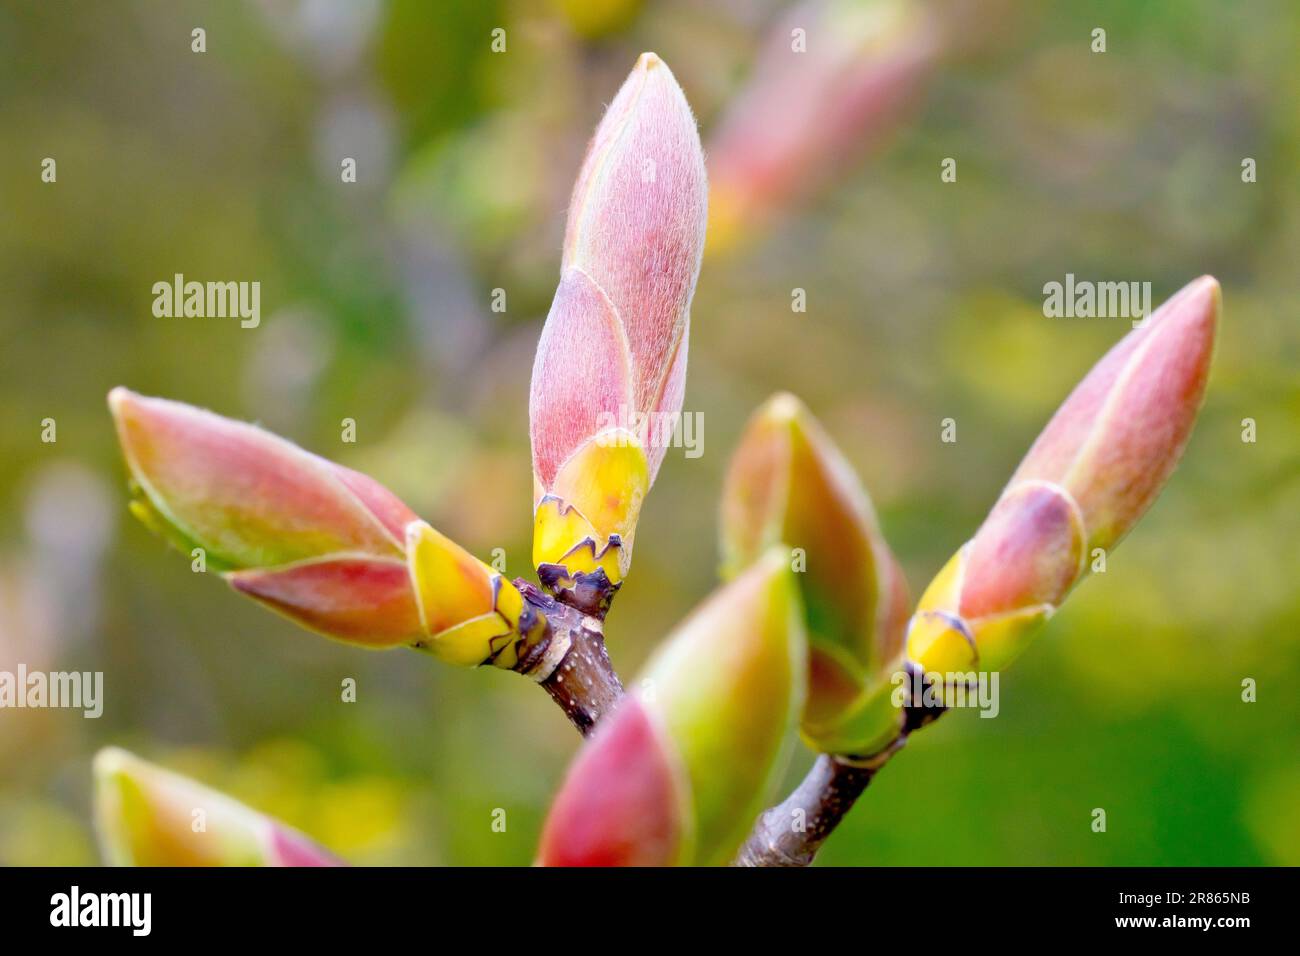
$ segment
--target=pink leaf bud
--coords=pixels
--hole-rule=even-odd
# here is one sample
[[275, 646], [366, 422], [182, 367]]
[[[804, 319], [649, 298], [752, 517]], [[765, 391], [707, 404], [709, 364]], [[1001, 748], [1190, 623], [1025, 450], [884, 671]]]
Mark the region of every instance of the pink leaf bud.
[[418, 519], [399, 499], [368, 477], [321, 458], [259, 428], [176, 402], [139, 396], [119, 387], [108, 397], [137, 496], [131, 508], [144, 522], [188, 552], [201, 549], [206, 570], [221, 571], [232, 587], [311, 630], [339, 640], [368, 647], [416, 646], [453, 663], [472, 665], [487, 663], [530, 672], [543, 664], [550, 633], [545, 620], [503, 576]]
[[645, 53], [610, 105], [590, 144], [572, 195], [558, 289], [538, 345], [532, 380], [530, 410], [536, 514], [533, 556], [545, 585], [602, 611], [628, 569], [639, 510], [665, 454], [649, 416], [681, 414], [687, 359], [690, 304], [700, 266], [707, 215], [707, 188], [703, 157], [694, 117], [670, 69], [652, 53]]
[[767, 548], [781, 544], [790, 555], [806, 616], [810, 647], [808, 696], [802, 726], [804, 737], [816, 749], [855, 754], [895, 726], [899, 715], [883, 710], [864, 723], [862, 711], [878, 686], [887, 682], [898, 664], [909, 607], [904, 578], [879, 528], [871, 502], [849, 463], [807, 408], [791, 394], [777, 394], [754, 414], [732, 459], [722, 497], [722, 539], [726, 577], [741, 571]]
[[1204, 395], [1221, 303], [1220, 287], [1207, 275], [1190, 283], [1111, 349], [1070, 394], [1029, 451], [976, 536], [959, 550], [926, 590], [908, 629], [908, 656], [929, 672], [965, 672], [977, 666], [990, 671], [1010, 662], [1086, 573], [1097, 551], [1111, 550], [1151, 505], [1182, 455]]

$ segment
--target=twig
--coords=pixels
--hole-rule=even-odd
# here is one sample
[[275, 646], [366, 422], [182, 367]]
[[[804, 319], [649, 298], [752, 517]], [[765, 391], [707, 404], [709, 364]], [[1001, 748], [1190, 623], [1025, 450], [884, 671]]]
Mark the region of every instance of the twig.
[[551, 630], [552, 653], [547, 656], [556, 662], [544, 676], [539, 675], [539, 683], [558, 704], [580, 733], [587, 736], [592, 732], [600, 718], [614, 709], [623, 693], [623, 687], [609, 659], [605, 646], [601, 621], [553, 598], [527, 581], [516, 579], [515, 583], [527, 601], [545, 615]]
[[753, 831], [732, 865], [744, 867], [801, 867], [810, 865], [816, 853], [873, 778], [879, 768], [854, 766], [842, 762], [834, 756], [821, 754], [804, 779], [785, 801], [761, 814]]
[[[821, 754], [804, 779], [785, 801], [761, 814], [753, 830], [733, 862], [734, 866], [757, 867], [804, 867], [810, 865], [819, 849], [849, 811], [878, 771], [905, 745], [910, 733], [934, 721], [946, 711], [941, 706], [925, 706], [923, 698], [905, 705], [899, 735], [892, 743], [871, 758], [861, 759]], [[908, 662], [905, 666], [910, 672], [915, 666]]]

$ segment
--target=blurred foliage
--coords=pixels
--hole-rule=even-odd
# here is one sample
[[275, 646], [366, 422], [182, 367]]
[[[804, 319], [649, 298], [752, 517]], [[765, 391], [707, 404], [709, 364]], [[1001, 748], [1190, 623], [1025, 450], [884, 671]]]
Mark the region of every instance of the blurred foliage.
[[[498, 0], [223, 3], [108, 0], [0, 5], [0, 668], [104, 670], [103, 718], [66, 711], [0, 711], [0, 863], [86, 863], [98, 859], [89, 822], [89, 756], [104, 743], [121, 743], [286, 819], [357, 863], [529, 863], [548, 798], [578, 740], [547, 698], [513, 674], [454, 671], [413, 653], [366, 654], [316, 639], [228, 593], [130, 520], [104, 394], [117, 383], [256, 420], [388, 483], [428, 519], [484, 558], [503, 547], [512, 574], [528, 575], [530, 494], [526, 410], [531, 354], [554, 288], [568, 192], [588, 135], [639, 51], [654, 48], [671, 65], [708, 132], [737, 86], [777, 2]], [[743, 254], [706, 262], [695, 304], [686, 410], [705, 412], [704, 457], [669, 454], [641, 524], [633, 573], [610, 618], [612, 657], [631, 674], [669, 627], [713, 586], [717, 557], [714, 506], [728, 455], [752, 406], [779, 388], [799, 393], [859, 467], [915, 592], [972, 532], [1051, 410], [1128, 323], [1043, 318], [1041, 286], [1064, 277], [1151, 281], [1155, 303], [1205, 271], [1223, 282], [1225, 315], [1206, 407], [1185, 460], [1159, 504], [1004, 680], [998, 720], [960, 712], [911, 741], [825, 849], [825, 864], [1300, 864], [1300, 608], [1295, 585], [1300, 563], [1300, 179], [1300, 9], [1287, 1], [1106, 3], [1000, 5], [986, 45], [945, 66], [907, 127]], [[262, 327], [244, 331], [231, 319], [155, 319], [150, 286], [174, 275], [262, 282]], [[340, 157], [358, 158], [359, 182], [340, 183]], [[958, 157], [958, 183], [940, 184], [939, 161]], [[957, 444], [939, 442], [940, 419], [959, 420]], [[1108, 53], [1088, 51], [1095, 25], [1108, 29]], [[807, 289], [808, 313], [790, 312], [792, 288]], [[1240, 181], [1242, 157], [1258, 161], [1258, 183]], [[207, 29], [208, 53], [190, 52], [193, 27]], [[357, 444], [340, 443], [342, 418], [357, 420]], [[58, 159], [57, 184], [39, 180], [45, 156]], [[1092, 808], [1106, 808], [1108, 832], [1090, 831]], [[343, 678], [357, 678], [357, 703], [340, 701]], [[1258, 681], [1258, 704], [1240, 701], [1245, 677]], [[1244, 417], [1258, 422], [1258, 443], [1240, 441]], [[44, 418], [57, 420], [57, 443], [40, 442]], [[507, 52], [491, 52], [493, 28], [506, 29]], [[508, 293], [506, 313], [490, 309], [496, 288]]]

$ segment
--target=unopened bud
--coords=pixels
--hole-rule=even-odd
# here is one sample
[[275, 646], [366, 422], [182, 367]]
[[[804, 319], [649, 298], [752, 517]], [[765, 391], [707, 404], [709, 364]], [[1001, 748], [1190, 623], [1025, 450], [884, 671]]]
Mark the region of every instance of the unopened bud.
[[707, 215], [707, 189], [702, 151], [693, 115], [670, 69], [652, 53], [645, 53], [610, 105], [592, 140], [575, 185], [568, 219], [559, 287], [540, 340], [533, 369], [530, 410], [535, 496], [534, 560], [544, 584], [586, 611], [602, 613], [628, 571], [638, 513], [666, 451], [623, 424], [650, 414], [679, 414], [684, 393], [690, 306], [699, 269]]
[[779, 544], [799, 551], [802, 566], [793, 578], [801, 592], [809, 636], [809, 690], [802, 723], [803, 736], [814, 749], [838, 753], [856, 753], [895, 731], [899, 715], [884, 707], [862, 712], [898, 666], [909, 606], [903, 575], [881, 533], [870, 500], [847, 460], [805, 406], [791, 394], [779, 394], [764, 404], [752, 418], [733, 457], [722, 497], [723, 576], [737, 574], [766, 549]]
[[638, 683], [654, 690], [642, 696], [629, 696], [585, 744], [567, 774], [544, 828], [539, 859], [545, 865], [722, 865], [731, 858], [780, 779], [802, 703], [806, 677], [806, 645], [798, 593], [781, 549], [773, 549], [742, 575], [716, 592], [672, 634], [648, 665]]
[[1181, 457], [1204, 394], [1221, 302], [1220, 287], [1207, 275], [1189, 284], [1118, 343], [1090, 372], [1065, 401], [1034, 444], [975, 537], [958, 551], [923, 594], [908, 630], [907, 655], [927, 672], [963, 672], [998, 669], [1011, 661], [1088, 571], [1093, 548], [1112, 549], [1150, 506]]
[[187, 552], [201, 548], [208, 568], [221, 572], [231, 586], [309, 629], [338, 640], [373, 648], [416, 646], [451, 662], [468, 665], [487, 664], [530, 672], [542, 663], [549, 633], [546, 621], [507, 579], [417, 518], [401, 501], [369, 477], [331, 463], [257, 427], [176, 402], [139, 396], [119, 387], [108, 398], [137, 495], [131, 510], [147, 524]]
[[344, 865], [341, 861], [298, 831], [198, 782], [164, 769], [115, 747], [99, 751], [94, 761], [96, 825], [107, 863], [120, 866], [257, 866], [290, 867]]

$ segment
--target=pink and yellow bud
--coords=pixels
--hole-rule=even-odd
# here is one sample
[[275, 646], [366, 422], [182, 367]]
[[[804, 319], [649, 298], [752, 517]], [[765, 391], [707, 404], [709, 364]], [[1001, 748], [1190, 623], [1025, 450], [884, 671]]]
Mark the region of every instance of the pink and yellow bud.
[[908, 630], [907, 655], [927, 672], [995, 670], [1010, 662], [1086, 573], [1097, 556], [1114, 547], [1150, 506], [1181, 457], [1204, 395], [1221, 303], [1219, 284], [1208, 275], [1189, 284], [1114, 347], [1073, 390], [1034, 444], [975, 537], [960, 549], [923, 595]]
[[796, 5], [771, 32], [747, 82], [720, 123], [708, 150], [713, 196], [709, 251], [727, 250], [780, 214], [791, 202], [812, 193], [849, 158], [878, 143], [896, 128], [904, 110], [934, 69], [943, 44], [941, 29], [928, 6], [907, 0], [813, 0]]
[[186, 777], [167, 771], [120, 749], [108, 747], [97, 754], [94, 764], [96, 824], [106, 862], [118, 866], [263, 866], [288, 867], [344, 865], [341, 861], [298, 831]]
[[670, 69], [652, 53], [645, 53], [610, 105], [590, 144], [572, 195], [561, 266], [561, 279], [538, 346], [532, 377], [530, 413], [536, 512], [534, 558], [545, 583], [558, 592], [595, 591], [607, 601], [627, 573], [640, 505], [653, 482], [666, 450], [628, 424], [680, 413], [684, 392], [690, 305], [699, 271], [707, 214], [707, 189], [703, 157], [694, 117]]
[[544, 865], [720, 865], [729, 861], [779, 781], [802, 703], [806, 678], [806, 650], [801, 607], [784, 552], [777, 548], [712, 596], [669, 637], [636, 682], [638, 692], [628, 696], [588, 740], [568, 772], [544, 828], [539, 858]]
[[311, 630], [342, 641], [373, 648], [416, 646], [451, 662], [470, 665], [488, 663], [524, 671], [540, 662], [548, 634], [545, 620], [525, 603], [518, 589], [498, 573], [418, 519], [401, 501], [369, 477], [329, 462], [259, 428], [176, 402], [140, 396], [118, 387], [108, 397], [137, 496], [131, 510], [147, 524], [187, 552], [200, 550], [205, 568], [220, 572], [233, 588]]
[[908, 610], [907, 588], [902, 573], [880, 531], [871, 502], [849, 463], [805, 406], [791, 394], [777, 394], [754, 414], [732, 459], [722, 498], [723, 576], [733, 577], [771, 546], [783, 545], [801, 593], [809, 639], [809, 690], [801, 727], [805, 740], [817, 750], [854, 754], [896, 727], [899, 715], [886, 708], [862, 714], [898, 665]]

